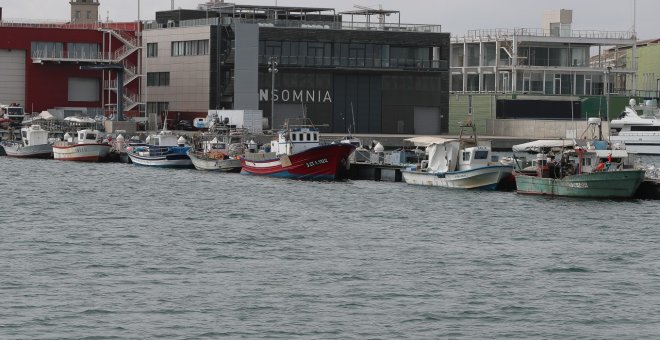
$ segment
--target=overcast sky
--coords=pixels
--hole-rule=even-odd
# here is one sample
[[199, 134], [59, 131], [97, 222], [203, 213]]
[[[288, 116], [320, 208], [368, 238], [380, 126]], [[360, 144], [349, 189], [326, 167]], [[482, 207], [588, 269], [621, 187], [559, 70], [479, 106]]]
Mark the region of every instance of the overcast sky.
[[[414, 23], [443, 25], [443, 30], [459, 37], [473, 29], [510, 28], [541, 28], [544, 10], [573, 9], [573, 30], [628, 31], [632, 29], [634, 20], [633, 9], [634, 0], [463, 0], [384, 0], [369, 2], [353, 0], [243, 0], [234, 3], [257, 5], [274, 5], [316, 7], [333, 7], [339, 11], [352, 10], [354, 4], [376, 8], [381, 4], [383, 9], [401, 11], [401, 23]], [[39, 19], [68, 20], [70, 16], [69, 0], [0, 0], [4, 19]], [[636, 27], [640, 39], [660, 38], [660, 27], [657, 23], [660, 12], [660, 0], [636, 0], [637, 10]], [[138, 0], [100, 0], [100, 15], [104, 21], [108, 15], [111, 21], [135, 21], [138, 16]], [[171, 0], [140, 0], [140, 16], [143, 20], [154, 19], [156, 11], [171, 9]], [[202, 0], [174, 0], [175, 8], [194, 9]], [[399, 19], [390, 17], [388, 21], [395, 21]]]

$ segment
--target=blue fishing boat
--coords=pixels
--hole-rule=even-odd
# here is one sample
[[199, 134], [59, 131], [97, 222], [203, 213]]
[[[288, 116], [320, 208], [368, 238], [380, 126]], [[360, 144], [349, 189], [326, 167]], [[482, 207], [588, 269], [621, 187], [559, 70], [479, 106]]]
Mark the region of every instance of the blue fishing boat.
[[191, 147], [186, 144], [185, 138], [174, 135], [171, 131], [163, 130], [158, 134], [147, 137], [146, 145], [135, 146], [127, 148], [127, 154], [133, 164], [147, 166], [166, 168], [192, 168], [193, 164], [187, 153]]

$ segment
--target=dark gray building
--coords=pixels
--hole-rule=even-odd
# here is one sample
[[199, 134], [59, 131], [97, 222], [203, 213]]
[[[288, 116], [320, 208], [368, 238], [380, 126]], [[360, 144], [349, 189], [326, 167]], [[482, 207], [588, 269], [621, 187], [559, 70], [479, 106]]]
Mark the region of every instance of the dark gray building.
[[[144, 34], [147, 73], [158, 73], [158, 78], [167, 77], [166, 86], [154, 80], [147, 89], [150, 112], [166, 108], [172, 111], [192, 111], [185, 108], [228, 109], [261, 109], [272, 124], [274, 106], [275, 126], [280, 126], [286, 118], [301, 115], [303, 111], [317, 124], [330, 132], [383, 133], [428, 134], [446, 133], [448, 129], [449, 76], [448, 69], [450, 34], [442, 32], [438, 25], [415, 25], [385, 22], [384, 17], [399, 15], [396, 11], [372, 10], [338, 13], [330, 8], [247, 6], [219, 3], [197, 10], [181, 10], [158, 12], [154, 23], [148, 26]], [[277, 62], [275, 75], [269, 71], [273, 62]], [[193, 97], [202, 102], [193, 104], [188, 98]], [[361, 22], [354, 21], [356, 17], [366, 19]], [[169, 70], [177, 74], [163, 75]]]

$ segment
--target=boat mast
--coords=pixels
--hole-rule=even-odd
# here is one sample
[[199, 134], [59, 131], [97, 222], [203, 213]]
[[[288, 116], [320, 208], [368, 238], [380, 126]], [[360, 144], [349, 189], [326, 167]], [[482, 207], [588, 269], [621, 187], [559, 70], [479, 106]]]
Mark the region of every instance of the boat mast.
[[472, 140], [473, 146], [478, 146], [477, 138], [476, 127], [473, 122], [472, 99], [472, 95], [468, 95], [468, 112], [466, 120], [460, 123], [459, 141], [461, 145], [460, 148], [465, 148], [467, 144], [463, 139], [463, 132], [465, 128], [471, 128], [472, 132], [471, 136]]

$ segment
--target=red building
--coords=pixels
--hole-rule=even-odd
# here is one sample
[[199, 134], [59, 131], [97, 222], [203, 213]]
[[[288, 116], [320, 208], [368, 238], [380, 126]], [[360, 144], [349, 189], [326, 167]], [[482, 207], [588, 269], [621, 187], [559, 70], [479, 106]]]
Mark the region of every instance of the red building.
[[66, 108], [73, 112], [93, 115], [102, 112], [106, 114], [117, 109], [117, 75], [116, 71], [86, 70], [80, 68], [85, 65], [122, 65], [124, 69], [123, 103], [125, 111], [139, 111], [140, 100], [139, 41], [136, 37], [139, 28], [137, 23], [70, 23], [52, 24], [3, 21], [0, 9], [0, 104], [19, 103], [25, 107], [27, 112], [36, 112], [56, 108]]

